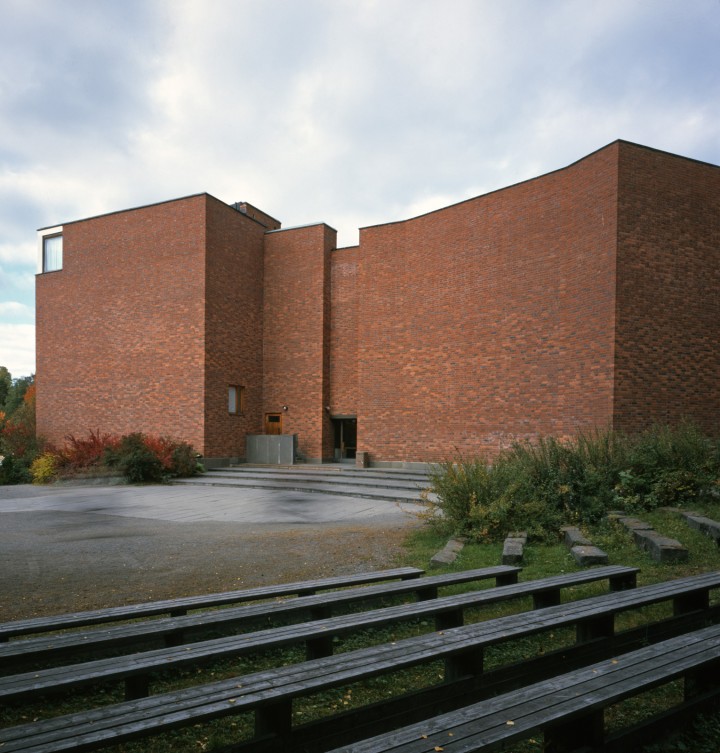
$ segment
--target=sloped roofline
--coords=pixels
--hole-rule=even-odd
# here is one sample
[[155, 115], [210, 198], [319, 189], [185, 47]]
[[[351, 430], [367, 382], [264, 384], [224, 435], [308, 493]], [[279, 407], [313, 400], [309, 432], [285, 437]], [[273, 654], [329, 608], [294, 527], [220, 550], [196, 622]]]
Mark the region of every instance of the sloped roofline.
[[599, 153], [617, 145], [622, 144], [657, 153], [720, 169], [719, 165], [670, 152], [623, 139], [617, 139], [605, 145], [562, 167], [514, 183], [431, 210], [403, 219], [363, 226], [358, 229], [362, 230], [405, 223], [474, 201], [479, 198], [492, 195], [530, 182], [539, 180], [551, 175], [567, 170]]

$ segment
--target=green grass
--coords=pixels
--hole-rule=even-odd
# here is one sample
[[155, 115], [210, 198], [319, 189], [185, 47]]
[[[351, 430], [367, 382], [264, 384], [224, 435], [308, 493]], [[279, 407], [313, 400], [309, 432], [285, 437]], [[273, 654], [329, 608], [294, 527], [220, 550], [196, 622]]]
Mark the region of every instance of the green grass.
[[[609, 554], [611, 563], [640, 567], [639, 585], [720, 569], [720, 550], [711, 539], [689, 528], [677, 513], [660, 509], [639, 515], [663, 534], [679, 540], [691, 551], [687, 564], [659, 565], [633, 544], [630, 535], [618, 526], [603, 521], [586, 529], [584, 534]], [[303, 723], [394, 697], [413, 689], [427, 687], [443, 680], [441, 663], [411, 669], [300, 699], [293, 706], [294, 723]], [[169, 753], [173, 751], [209, 751], [253, 736], [252, 714], [242, 714], [211, 723], [199, 725], [139, 742], [108, 747], [110, 753]], [[151, 691], [158, 693], [232, 677], [238, 677], [267, 668], [303, 661], [304, 655], [301, 649], [285, 649], [216, 663], [211, 666], [164, 673], [156, 678]], [[39, 699], [30, 703], [3, 707], [0, 711], [0, 725], [8, 726], [122, 701], [122, 691], [117, 687], [108, 689], [97, 688], [56, 699]], [[488, 648], [485, 658], [488, 669], [532, 657], [574, 643], [574, 631], [562, 629]], [[532, 543], [528, 545], [520, 581], [532, 580], [580, 569], [561, 543]], [[366, 631], [335, 639], [335, 654], [433, 631], [435, 625], [431, 619]], [[625, 726], [675, 701], [678, 691], [676, 683], [612, 708], [607, 715], [608, 726]], [[649, 746], [644, 753], [665, 753], [670, 750], [715, 751], [708, 746], [720, 727], [720, 714], [705, 716], [673, 743], [679, 748]], [[404, 560], [396, 564], [413, 565], [427, 569], [431, 556], [444, 546], [447, 539], [431, 527], [422, 527], [408, 537]], [[492, 566], [501, 562], [501, 543], [467, 543], [454, 564], [436, 572], [462, 570]], [[529, 598], [467, 610], [466, 622], [486, 620], [532, 608]], [[617, 624], [618, 631], [669, 615], [669, 607], [662, 605], [623, 614]], [[569, 600], [605, 593], [608, 585], [600, 582], [565, 590], [562, 598]], [[442, 594], [492, 587], [492, 580], [476, 584], [464, 584], [443, 589]], [[518, 753], [531, 753], [542, 749], [541, 740], [529, 740], [512, 748]], [[720, 520], [720, 500], [696, 511]]]

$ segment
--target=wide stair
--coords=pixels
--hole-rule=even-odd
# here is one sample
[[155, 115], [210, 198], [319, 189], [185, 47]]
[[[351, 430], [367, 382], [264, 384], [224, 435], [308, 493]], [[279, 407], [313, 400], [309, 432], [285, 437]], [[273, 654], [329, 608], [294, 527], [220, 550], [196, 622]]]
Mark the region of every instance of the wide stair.
[[418, 502], [422, 491], [429, 487], [428, 473], [420, 471], [393, 469], [362, 469], [347, 465], [284, 466], [262, 466], [240, 465], [207, 471], [205, 474], [186, 479], [177, 479], [173, 482], [190, 485], [217, 486], [314, 493], [404, 502]]

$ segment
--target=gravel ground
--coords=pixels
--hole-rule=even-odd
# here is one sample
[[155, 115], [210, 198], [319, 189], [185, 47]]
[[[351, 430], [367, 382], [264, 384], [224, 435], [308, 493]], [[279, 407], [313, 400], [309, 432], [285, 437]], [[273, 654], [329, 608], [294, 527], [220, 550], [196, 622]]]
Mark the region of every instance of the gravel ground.
[[371, 518], [358, 524], [251, 525], [216, 521], [184, 523], [79, 512], [48, 510], [0, 513], [0, 606], [2, 621], [187, 595], [245, 588], [265, 584], [380, 569], [396, 565], [403, 554], [403, 541], [416, 523], [410, 518], [391, 523]]

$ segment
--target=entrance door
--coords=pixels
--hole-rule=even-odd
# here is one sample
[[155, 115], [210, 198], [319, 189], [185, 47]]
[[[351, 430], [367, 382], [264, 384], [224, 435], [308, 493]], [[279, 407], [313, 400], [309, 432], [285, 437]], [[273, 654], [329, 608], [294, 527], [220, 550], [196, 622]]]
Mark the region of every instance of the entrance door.
[[265, 435], [282, 435], [282, 413], [267, 413], [265, 416]]
[[357, 421], [356, 417], [335, 417], [332, 419], [334, 430], [334, 456], [336, 460], [354, 460], [356, 456], [357, 442]]

